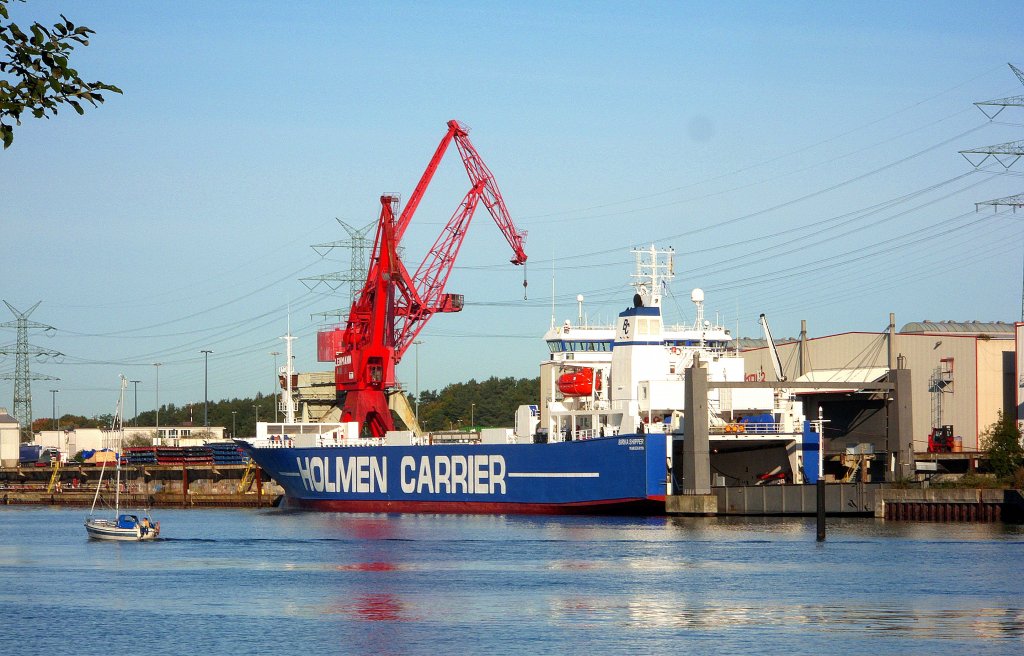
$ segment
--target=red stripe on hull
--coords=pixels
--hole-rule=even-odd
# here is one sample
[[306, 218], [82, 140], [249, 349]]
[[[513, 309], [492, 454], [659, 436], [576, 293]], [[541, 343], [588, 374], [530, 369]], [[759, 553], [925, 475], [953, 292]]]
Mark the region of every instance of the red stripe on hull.
[[664, 498], [610, 500], [563, 504], [479, 502], [446, 502], [375, 500], [326, 500], [286, 498], [282, 505], [288, 507], [331, 512], [370, 513], [482, 514], [589, 515], [630, 515], [657, 516], [665, 514]]

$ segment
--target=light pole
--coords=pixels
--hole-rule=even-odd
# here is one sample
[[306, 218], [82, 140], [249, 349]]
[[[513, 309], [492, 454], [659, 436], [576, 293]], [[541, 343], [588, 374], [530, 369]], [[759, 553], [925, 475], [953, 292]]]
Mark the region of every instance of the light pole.
[[418, 355], [419, 349], [419, 345], [424, 342], [421, 340], [415, 340], [413, 343], [415, 347], [415, 391], [416, 395], [415, 404], [415, 416], [417, 427], [419, 427], [419, 417], [418, 413], [420, 401], [419, 379], [418, 372], [418, 363], [419, 359]]
[[133, 425], [137, 427], [138, 409], [137, 397], [138, 393], [138, 383], [142, 382], [139, 380], [132, 380], [128, 382], [134, 383], [134, 414]]
[[156, 370], [156, 417], [155, 422], [157, 444], [159, 444], [160, 435], [159, 430], [160, 423], [159, 422], [159, 412], [160, 408], [159, 399], [159, 367], [163, 364], [158, 362], [153, 364]]
[[274, 357], [274, 384], [273, 388], [275, 392], [274, 396], [275, 400], [274, 409], [274, 418], [275, 424], [278, 420], [279, 394], [280, 388], [278, 365], [277, 357], [281, 352], [274, 351], [269, 353]]
[[58, 430], [59, 426], [56, 416], [55, 403], [55, 395], [60, 390], [52, 389], [50, 391], [52, 395], [52, 406], [53, 404], [52, 414], [53, 422], [55, 431]]
[[470, 430], [472, 431], [475, 425], [475, 403], [471, 403], [471, 423]]
[[236, 432], [236, 417], [237, 411], [232, 410], [234, 411], [231, 411], [232, 417], [232, 438], [233, 438], [237, 437]]
[[253, 404], [255, 405], [251, 406], [254, 408], [255, 412], [255, 423], [258, 424], [258, 405]]
[[204, 354], [204, 428], [209, 429], [208, 414], [208, 355], [213, 352], [210, 350], [201, 350], [200, 352]]

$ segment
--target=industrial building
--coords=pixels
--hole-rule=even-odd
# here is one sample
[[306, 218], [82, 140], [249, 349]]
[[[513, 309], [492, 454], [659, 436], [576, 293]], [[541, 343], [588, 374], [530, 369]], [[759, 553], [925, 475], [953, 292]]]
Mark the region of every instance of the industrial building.
[[[71, 428], [65, 429], [39, 431], [35, 434], [34, 443], [43, 447], [56, 449], [69, 458], [81, 450], [116, 449], [120, 436], [118, 432], [105, 428]], [[192, 446], [225, 439], [225, 427], [215, 426], [206, 427], [186, 426], [146, 426], [132, 427], [124, 427], [123, 437], [126, 442], [136, 437], [152, 439], [155, 446]]]
[[[929, 451], [929, 435], [945, 426], [952, 436], [947, 450], [969, 452], [981, 451], [981, 434], [998, 419], [1000, 410], [1016, 417], [1019, 404], [1016, 368], [1016, 336], [1022, 324], [970, 322], [919, 322], [907, 323], [897, 332], [892, 322], [887, 333], [851, 332], [808, 339], [805, 328], [798, 339], [776, 341], [786, 380], [804, 382], [850, 382], [849, 390], [821, 389], [799, 390], [807, 417], [818, 418], [819, 410], [825, 421], [825, 454], [893, 453], [893, 446], [886, 443], [889, 394], [859, 390], [856, 383], [885, 380], [898, 361], [911, 371], [913, 449], [919, 453]], [[776, 380], [769, 348], [750, 344], [742, 351], [748, 380]]]
[[17, 420], [9, 414], [7, 408], [0, 407], [0, 467], [12, 467], [17, 465], [19, 457], [20, 441], [20, 426]]

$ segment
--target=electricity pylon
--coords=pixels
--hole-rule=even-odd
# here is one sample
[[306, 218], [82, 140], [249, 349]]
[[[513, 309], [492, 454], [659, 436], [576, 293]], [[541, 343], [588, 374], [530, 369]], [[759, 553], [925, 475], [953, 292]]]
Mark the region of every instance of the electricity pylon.
[[350, 265], [348, 274], [338, 272], [308, 277], [300, 279], [311, 291], [322, 284], [334, 291], [347, 284], [349, 289], [349, 298], [347, 307], [316, 313], [312, 316], [323, 316], [325, 321], [330, 317], [336, 317], [338, 323], [343, 322], [361, 286], [366, 281], [370, 245], [368, 239], [369, 232], [377, 226], [374, 221], [361, 228], [355, 228], [338, 219], [336, 219], [348, 234], [348, 239], [313, 245], [312, 248], [322, 257], [335, 248], [345, 248], [350, 250]]
[[58, 378], [46, 375], [30, 373], [30, 355], [42, 360], [50, 358], [61, 358], [64, 354], [54, 350], [33, 346], [28, 343], [28, 329], [39, 329], [51, 334], [56, 330], [51, 326], [28, 320], [29, 315], [37, 308], [41, 301], [38, 302], [25, 312], [20, 312], [5, 300], [5, 304], [16, 317], [16, 321], [1, 323], [0, 327], [17, 329], [17, 341], [13, 350], [8, 346], [0, 348], [0, 355], [9, 355], [13, 353], [16, 357], [15, 374], [0, 374], [0, 379], [14, 379], [13, 416], [18, 420], [23, 437], [30, 437], [32, 433], [32, 409], [31, 380], [61, 380]]
[[[1006, 169], [1010, 169], [1024, 155], [1024, 140], [1017, 141], [960, 151], [961, 155], [975, 168], [980, 168], [990, 157]], [[1009, 97], [978, 102], [974, 104], [991, 120], [1007, 107], [1024, 107], [1024, 95]], [[998, 211], [1000, 207], [1011, 207], [1015, 213], [1018, 208], [1024, 207], [1024, 193], [975, 203], [977, 212], [981, 206], [992, 206], [994, 210]], [[1011, 64], [1007, 64], [1023, 85], [1024, 83], [1024, 71]], [[1021, 309], [1021, 321], [1024, 322], [1024, 284], [1022, 284]], [[976, 162], [968, 155], [984, 156]], [[990, 115], [990, 107], [999, 107]]]

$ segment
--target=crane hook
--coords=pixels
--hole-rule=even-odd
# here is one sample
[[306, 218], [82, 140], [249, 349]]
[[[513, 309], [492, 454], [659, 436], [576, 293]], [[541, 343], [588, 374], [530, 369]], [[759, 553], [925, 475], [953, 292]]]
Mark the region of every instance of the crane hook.
[[524, 263], [523, 266], [524, 277], [523, 282], [524, 293], [523, 300], [527, 300], [527, 289], [528, 285], [526, 263]]

